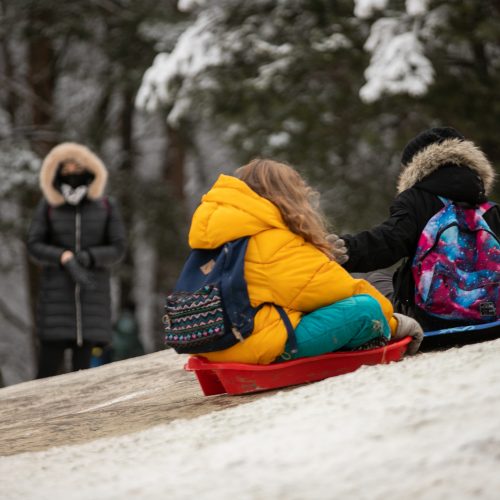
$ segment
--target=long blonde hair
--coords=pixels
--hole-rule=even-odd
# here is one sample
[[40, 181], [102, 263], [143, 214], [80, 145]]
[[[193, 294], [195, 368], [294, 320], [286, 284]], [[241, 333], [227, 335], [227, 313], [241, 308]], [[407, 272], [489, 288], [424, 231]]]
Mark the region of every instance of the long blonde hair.
[[331, 247], [326, 238], [328, 233], [325, 219], [315, 204], [315, 200], [319, 200], [319, 194], [309, 186], [295, 169], [283, 163], [267, 159], [254, 159], [246, 165], [239, 168], [235, 171], [236, 177], [245, 182], [252, 190], [278, 207], [285, 223], [292, 232], [299, 235], [319, 249], [332, 259]]

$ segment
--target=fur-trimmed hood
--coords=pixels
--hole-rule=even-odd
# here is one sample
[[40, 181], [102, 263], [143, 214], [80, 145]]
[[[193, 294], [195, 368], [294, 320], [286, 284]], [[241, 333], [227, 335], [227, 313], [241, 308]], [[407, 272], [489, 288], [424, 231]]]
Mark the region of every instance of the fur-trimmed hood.
[[444, 164], [451, 164], [464, 167], [468, 167], [479, 175], [483, 183], [486, 196], [490, 195], [495, 179], [495, 171], [483, 152], [470, 141], [465, 141], [453, 138], [445, 140], [440, 143], [435, 143], [430, 145], [415, 155], [408, 165], [403, 166], [403, 169], [400, 175], [397, 188], [400, 193], [412, 187]]
[[103, 194], [106, 186], [108, 175], [107, 169], [101, 160], [91, 151], [86, 147], [76, 143], [66, 142], [58, 145], [53, 148], [45, 158], [41, 167], [39, 180], [42, 192], [48, 203], [53, 206], [58, 206], [64, 204], [65, 200], [61, 193], [54, 185], [54, 181], [58, 171], [60, 163], [65, 160], [72, 159], [83, 166], [95, 176], [89, 186], [87, 197], [93, 200], [100, 198]]

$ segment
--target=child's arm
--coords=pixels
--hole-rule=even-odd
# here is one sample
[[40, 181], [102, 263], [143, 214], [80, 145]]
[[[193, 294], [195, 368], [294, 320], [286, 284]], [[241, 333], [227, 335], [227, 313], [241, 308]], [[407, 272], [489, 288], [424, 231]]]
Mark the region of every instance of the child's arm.
[[390, 208], [390, 216], [383, 223], [368, 230], [360, 232], [354, 235], [340, 235], [346, 243], [349, 258], [343, 267], [351, 272], [367, 272], [388, 267], [396, 263], [401, 259], [412, 255], [415, 251], [425, 220], [420, 221], [418, 215], [422, 209], [417, 206], [419, 200], [416, 197], [416, 193], [409, 190], [398, 196]]

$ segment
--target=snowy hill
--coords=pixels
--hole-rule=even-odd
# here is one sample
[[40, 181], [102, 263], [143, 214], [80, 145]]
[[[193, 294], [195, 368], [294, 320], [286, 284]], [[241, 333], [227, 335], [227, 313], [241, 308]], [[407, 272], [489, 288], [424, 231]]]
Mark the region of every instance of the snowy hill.
[[500, 483], [500, 339], [446, 351], [421, 354], [390, 365], [361, 368], [356, 372], [305, 386], [260, 395], [203, 397], [192, 375], [181, 370], [184, 359], [169, 351], [158, 353], [75, 374], [21, 384], [0, 390], [0, 456], [1, 499], [186, 499], [190, 498], [215, 499], [446, 499], [499, 499]]

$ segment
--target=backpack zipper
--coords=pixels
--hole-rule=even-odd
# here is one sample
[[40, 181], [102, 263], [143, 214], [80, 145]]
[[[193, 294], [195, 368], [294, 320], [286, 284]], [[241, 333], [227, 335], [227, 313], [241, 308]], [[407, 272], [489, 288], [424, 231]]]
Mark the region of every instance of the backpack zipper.
[[[77, 282], [75, 285], [75, 295], [76, 317], [76, 336], [77, 344], [80, 348], [83, 344], [82, 327], [81, 305], [80, 290], [80, 286]], [[75, 250], [76, 252], [80, 251], [81, 241], [81, 215], [79, 206], [77, 205], [75, 215]]]
[[[442, 228], [436, 233], [432, 246], [419, 258], [422, 260], [437, 246], [439, 239], [443, 232], [450, 228], [455, 226], [460, 227], [457, 222], [453, 222]], [[469, 229], [464, 228], [466, 232], [472, 233], [476, 233], [482, 230], [488, 233], [494, 237], [500, 244], [500, 241], [494, 233], [490, 230], [481, 227], [473, 231]]]
[[232, 326], [231, 329], [231, 331], [235, 337], [239, 342], [243, 342], [245, 340], [243, 336], [239, 330], [234, 326]]

